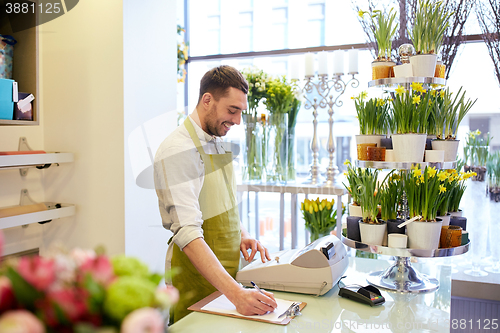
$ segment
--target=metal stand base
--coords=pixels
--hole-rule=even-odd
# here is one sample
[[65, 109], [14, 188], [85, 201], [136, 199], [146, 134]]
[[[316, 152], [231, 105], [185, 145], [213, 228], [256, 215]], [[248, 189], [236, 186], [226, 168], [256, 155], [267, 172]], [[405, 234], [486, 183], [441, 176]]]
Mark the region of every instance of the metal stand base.
[[379, 271], [369, 274], [367, 281], [371, 284], [384, 289], [407, 293], [423, 293], [435, 291], [439, 288], [439, 281], [436, 279], [417, 272], [411, 265], [410, 258], [408, 257], [395, 257], [396, 261], [393, 265], [384, 271]]

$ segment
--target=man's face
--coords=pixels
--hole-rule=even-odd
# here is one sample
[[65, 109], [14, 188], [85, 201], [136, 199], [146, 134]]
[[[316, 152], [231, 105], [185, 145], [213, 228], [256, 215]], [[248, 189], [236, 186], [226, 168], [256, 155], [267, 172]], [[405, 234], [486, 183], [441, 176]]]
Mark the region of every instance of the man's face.
[[212, 98], [207, 115], [205, 119], [204, 130], [209, 134], [221, 137], [226, 135], [231, 127], [231, 126], [240, 124], [242, 111], [247, 109], [247, 95], [240, 90], [232, 87], [230, 87], [226, 96], [222, 97], [217, 101]]

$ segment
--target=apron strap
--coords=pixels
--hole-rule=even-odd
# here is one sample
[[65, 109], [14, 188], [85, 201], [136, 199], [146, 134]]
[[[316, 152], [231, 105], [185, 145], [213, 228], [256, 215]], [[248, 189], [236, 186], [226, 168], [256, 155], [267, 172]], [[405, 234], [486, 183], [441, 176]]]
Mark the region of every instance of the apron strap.
[[[213, 154], [206, 154], [202, 146], [195, 129], [191, 121], [188, 116], [185, 120], [184, 123], [192, 140], [194, 143], [204, 162], [205, 163], [209, 162], [211, 167], [212, 172], [216, 171], [213, 159]], [[225, 182], [226, 187], [231, 200], [232, 205], [237, 205], [232, 191], [231, 190], [231, 186], [229, 180], [223, 166], [221, 169]], [[232, 152], [226, 154], [231, 154], [231, 162], [232, 160]], [[221, 155], [223, 154], [218, 154]]]
[[204, 150], [198, 137], [195, 129], [192, 123], [191, 124], [190, 116], [189, 116], [185, 118], [184, 124], [187, 129], [190, 136], [202, 158], [206, 155], [207, 155], [204, 151]]

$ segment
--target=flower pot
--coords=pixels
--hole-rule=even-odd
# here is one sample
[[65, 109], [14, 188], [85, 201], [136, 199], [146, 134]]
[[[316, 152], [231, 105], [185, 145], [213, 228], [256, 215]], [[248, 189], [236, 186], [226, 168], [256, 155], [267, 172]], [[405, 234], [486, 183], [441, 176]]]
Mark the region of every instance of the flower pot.
[[444, 157], [445, 153], [444, 150], [425, 150], [425, 154], [424, 161], [427, 162], [444, 162]]
[[438, 219], [439, 217], [442, 221], [442, 226], [446, 226], [450, 225], [450, 221], [451, 215], [452, 214], [448, 213], [444, 216], [437, 216]]
[[449, 225], [461, 226], [462, 230], [466, 230], [467, 220], [467, 218], [465, 217], [459, 216], [461, 217], [456, 216], [452, 216], [450, 219], [450, 221]]
[[406, 232], [406, 226], [401, 227], [403, 228], [398, 228], [397, 226], [405, 221], [402, 219], [394, 219], [396, 220], [389, 219], [391, 220], [387, 220], [387, 233], [390, 234], [394, 233], [405, 234]]
[[387, 149], [393, 149], [392, 142], [392, 138], [388, 137], [383, 137], [380, 141], [380, 146], [376, 146], [379, 147], [385, 147]]
[[385, 78], [389, 78], [390, 76], [391, 70], [396, 64], [395, 62], [391, 61], [373, 61], [371, 65], [372, 67], [372, 80], [382, 79]]
[[361, 144], [371, 143], [375, 143], [376, 145], [376, 147], [381, 147], [381, 140], [387, 137], [385, 136], [387, 135], [355, 135], [356, 145]]
[[411, 133], [407, 134], [392, 134], [393, 143], [394, 159], [397, 162], [423, 162], [423, 158], [424, 154], [426, 139], [426, 134], [416, 134]]
[[363, 217], [362, 216], [362, 210], [361, 206], [357, 206], [351, 203], [350, 205], [349, 203], [349, 216]]
[[385, 157], [385, 161], [388, 162], [394, 162], [394, 153], [393, 149], [386, 149]]
[[396, 78], [405, 77], [411, 77], [413, 76], [413, 72], [412, 65], [407, 63], [408, 64], [405, 64], [397, 65], [393, 67], [394, 75]]
[[359, 221], [360, 217], [356, 216], [347, 216], [346, 220], [347, 222], [347, 238], [351, 239], [352, 240], [360, 242], [361, 241], [360, 232]]
[[439, 218], [436, 222], [425, 222], [415, 221], [407, 225], [408, 247], [412, 249], [438, 249], [439, 245], [442, 222]]
[[456, 212], [450, 212], [451, 216], [454, 217], [462, 217], [463, 213], [464, 212], [460, 209]]
[[426, 144], [426, 148], [424, 149], [428, 150], [432, 150], [432, 140], [436, 139], [438, 137], [435, 135], [427, 135]]
[[472, 169], [477, 175], [472, 177], [472, 180], [475, 181], [485, 181], [486, 168], [481, 166], [479, 167], [473, 167]]
[[444, 150], [444, 162], [455, 161], [457, 157], [458, 148], [460, 140], [433, 140], [432, 143], [432, 150]]
[[382, 245], [384, 241], [384, 237], [386, 234], [387, 226], [386, 222], [379, 219], [379, 222], [383, 222], [376, 224], [364, 223], [360, 218], [359, 222], [361, 241], [362, 243], [372, 245]]
[[417, 54], [419, 55], [410, 56], [410, 64], [412, 65], [413, 77], [434, 77], [436, 67], [437, 59], [437, 54]]

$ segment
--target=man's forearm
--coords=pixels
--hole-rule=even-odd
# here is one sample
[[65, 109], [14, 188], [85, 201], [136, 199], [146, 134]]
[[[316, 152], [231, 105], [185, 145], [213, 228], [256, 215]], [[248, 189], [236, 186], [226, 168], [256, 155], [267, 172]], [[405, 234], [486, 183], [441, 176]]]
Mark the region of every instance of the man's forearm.
[[210, 248], [206, 243], [203, 238], [197, 238], [184, 247], [183, 251], [188, 257], [192, 263], [204, 278], [218, 290], [222, 292], [230, 300], [233, 298], [241, 287], [226, 271]]

